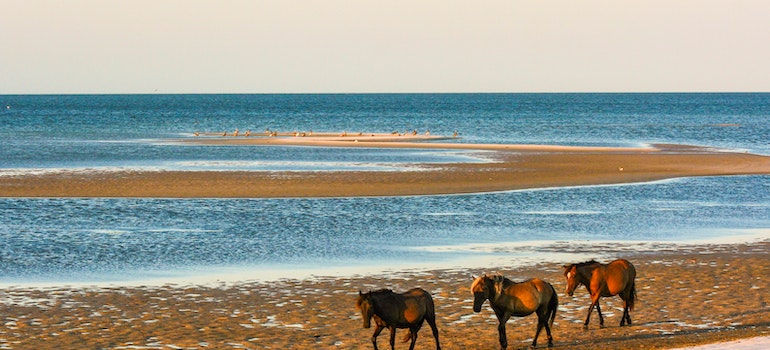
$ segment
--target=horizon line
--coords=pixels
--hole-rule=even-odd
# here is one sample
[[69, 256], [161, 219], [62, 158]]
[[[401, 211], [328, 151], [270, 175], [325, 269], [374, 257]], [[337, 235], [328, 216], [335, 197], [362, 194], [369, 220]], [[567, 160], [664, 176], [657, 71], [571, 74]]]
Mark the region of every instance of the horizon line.
[[463, 95], [484, 94], [488, 95], [503, 94], [519, 94], [523, 95], [528, 94], [601, 94], [765, 94], [770, 93], [770, 90], [766, 91], [542, 91], [538, 92], [534, 91], [529, 92], [523, 91], [495, 92], [491, 91], [461, 92], [51, 92], [29, 93], [0, 93], [0, 96], [60, 96], [115, 95], [156, 95], [160, 96], [165, 95]]

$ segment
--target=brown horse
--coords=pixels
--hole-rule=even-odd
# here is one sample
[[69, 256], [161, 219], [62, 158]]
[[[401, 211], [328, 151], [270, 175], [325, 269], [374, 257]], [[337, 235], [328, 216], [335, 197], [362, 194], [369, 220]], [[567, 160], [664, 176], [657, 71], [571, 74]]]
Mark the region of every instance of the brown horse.
[[600, 297], [607, 297], [618, 295], [624, 302], [624, 312], [619, 326], [631, 325], [629, 310], [633, 310], [636, 297], [635, 283], [636, 271], [633, 265], [628, 260], [620, 259], [607, 264], [591, 261], [563, 266], [565, 270], [564, 274], [567, 280], [567, 286], [566, 291], [569, 296], [573, 295], [574, 291], [580, 284], [584, 285], [590, 294], [592, 302], [584, 323], [584, 328], [588, 327], [590, 317], [594, 306], [598, 313], [601, 327], [604, 321], [599, 304]]
[[409, 328], [409, 334], [404, 338], [404, 342], [411, 338], [410, 350], [414, 348], [418, 333], [424, 321], [427, 321], [431, 328], [436, 344], [436, 349], [440, 350], [439, 337], [436, 324], [435, 309], [431, 295], [423, 289], [415, 288], [399, 295], [388, 289], [384, 289], [365, 293], [359, 292], [357, 307], [361, 312], [363, 317], [363, 328], [370, 328], [372, 317], [377, 325], [372, 337], [373, 349], [378, 350], [376, 339], [384, 328], [388, 328], [390, 332], [390, 341], [391, 349], [395, 349], [395, 336], [397, 328]]
[[485, 275], [475, 279], [471, 287], [471, 291], [474, 295], [474, 303], [473, 308], [474, 312], [480, 312], [483, 301], [488, 300], [498, 319], [499, 323], [498, 330], [501, 349], [507, 349], [507, 341], [505, 325], [511, 316], [524, 317], [536, 312], [538, 319], [537, 329], [531, 347], [536, 348], [537, 340], [542, 328], [545, 328], [548, 339], [548, 347], [553, 347], [553, 339], [551, 333], [551, 329], [558, 306], [557, 293], [551, 284], [542, 280], [535, 278], [519, 283], [514, 282], [500, 275], [489, 276]]

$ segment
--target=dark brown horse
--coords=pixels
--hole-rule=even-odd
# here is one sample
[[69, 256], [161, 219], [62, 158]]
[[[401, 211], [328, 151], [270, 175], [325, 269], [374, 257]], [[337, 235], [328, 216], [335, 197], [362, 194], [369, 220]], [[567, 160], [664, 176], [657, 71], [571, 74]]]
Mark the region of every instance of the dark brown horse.
[[553, 339], [551, 333], [551, 329], [558, 306], [557, 293], [551, 284], [542, 280], [535, 278], [519, 283], [514, 282], [500, 275], [485, 275], [475, 279], [471, 287], [471, 291], [474, 296], [474, 303], [473, 308], [474, 312], [480, 312], [483, 301], [488, 300], [499, 321], [498, 331], [501, 349], [507, 349], [507, 341], [505, 325], [511, 316], [524, 317], [536, 312], [538, 319], [537, 329], [531, 347], [536, 347], [538, 336], [544, 327], [547, 334], [549, 347], [553, 347]]
[[372, 318], [374, 318], [376, 327], [372, 337], [372, 341], [375, 350], [378, 350], [376, 339], [384, 328], [388, 328], [390, 332], [390, 341], [391, 349], [395, 349], [395, 336], [397, 328], [409, 328], [409, 333], [404, 341], [411, 339], [410, 350], [414, 348], [418, 333], [424, 321], [427, 321], [431, 328], [436, 344], [436, 349], [440, 350], [439, 337], [436, 324], [435, 309], [431, 295], [423, 289], [415, 288], [399, 295], [388, 289], [384, 289], [365, 293], [359, 292], [357, 307], [361, 312], [363, 317], [363, 328], [370, 328]]
[[629, 310], [633, 310], [636, 297], [635, 282], [636, 272], [634, 267], [628, 260], [620, 259], [607, 264], [591, 261], [563, 266], [565, 270], [564, 274], [567, 280], [567, 286], [566, 291], [569, 296], [573, 295], [575, 289], [580, 285], [584, 285], [590, 294], [592, 302], [584, 323], [583, 327], [587, 329], [593, 307], [598, 311], [600, 326], [603, 326], [604, 322], [599, 303], [600, 297], [607, 297], [618, 295], [624, 302], [624, 311], [621, 319], [620, 326], [631, 325]]

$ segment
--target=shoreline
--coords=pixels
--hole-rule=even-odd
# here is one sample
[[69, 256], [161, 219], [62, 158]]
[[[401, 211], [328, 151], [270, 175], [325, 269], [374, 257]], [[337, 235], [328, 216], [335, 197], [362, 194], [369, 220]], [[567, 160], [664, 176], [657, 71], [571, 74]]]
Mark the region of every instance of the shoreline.
[[[182, 144], [230, 145], [241, 144], [257, 147], [275, 145], [289, 145], [315, 147], [387, 147], [476, 150], [491, 151], [492, 162], [469, 163], [421, 164], [418, 170], [371, 171], [129, 171], [53, 173], [5, 176], [0, 177], [0, 197], [150, 197], [173, 198], [285, 198], [432, 195], [494, 192], [524, 189], [592, 185], [638, 183], [683, 177], [742, 175], [770, 175], [770, 156], [722, 151], [687, 145], [658, 145], [640, 148], [494, 144], [474, 144], [378, 141], [357, 142], [351, 138], [341, 141], [336, 136], [327, 139], [294, 137], [286, 138], [233, 138], [201, 138], [174, 140]], [[425, 140], [422, 136], [410, 137], [416, 141]]]
[[417, 262], [394, 262], [382, 261], [368, 265], [337, 262], [332, 264], [287, 264], [216, 266], [202, 266], [189, 269], [180, 269], [160, 271], [125, 271], [117, 275], [99, 275], [95, 278], [84, 277], [70, 280], [42, 279], [34, 281], [26, 279], [0, 281], [0, 290], [76, 288], [90, 289], [129, 288], [141, 287], [156, 288], [166, 287], [183, 288], [193, 287], [212, 288], [242, 284], [256, 284], [278, 282], [282, 280], [302, 280], [354, 278], [368, 275], [386, 278], [390, 275], [431, 271], [455, 272], [473, 269], [481, 269], [487, 266], [506, 266], [509, 270], [553, 262], [564, 263], [576, 261], [605, 260], [620, 252], [631, 252], [635, 254], [649, 254], [661, 251], [682, 251], [691, 252], [699, 248], [714, 246], [732, 246], [747, 245], [770, 240], [770, 228], [724, 230], [722, 234], [707, 238], [695, 238], [672, 241], [597, 240], [593, 239], [569, 240], [547, 240], [487, 243], [471, 243], [460, 245], [445, 245], [414, 247], [412, 250], [429, 253], [447, 253], [453, 255], [431, 261]]
[[[430, 291], [435, 301], [442, 347], [448, 349], [497, 349], [497, 321], [486, 303], [478, 315], [471, 310], [470, 275], [499, 272], [515, 280], [538, 276], [553, 284], [557, 291], [560, 303], [553, 329], [556, 349], [615, 349], [620, 348], [659, 349], [683, 347], [770, 335], [770, 303], [767, 255], [770, 251], [770, 239], [761, 241], [739, 244], [701, 244], [646, 251], [607, 248], [605, 262], [616, 257], [628, 258], [636, 265], [638, 302], [631, 314], [634, 322], [630, 327], [618, 327], [621, 303], [617, 297], [605, 298], [601, 301], [606, 320], [605, 327], [600, 328], [594, 315], [588, 331], [583, 331], [582, 322], [590, 299], [583, 288], [571, 298], [564, 293], [565, 284], [560, 263], [551, 262], [520, 266], [501, 266], [484, 269], [400, 271], [395, 273], [304, 279], [282, 279], [270, 282], [248, 282], [206, 287], [198, 286], [152, 286], [91, 288], [66, 286], [42, 289], [28, 288], [0, 289], [0, 311], [4, 324], [0, 329], [0, 346], [24, 349], [47, 347], [111, 348], [129, 347], [170, 348], [325, 348], [352, 349], [369, 348], [372, 329], [361, 329], [361, 319], [354, 305], [357, 292], [385, 288], [401, 291], [418, 286]], [[534, 333], [535, 317], [513, 318], [506, 325], [511, 348], [526, 347]], [[429, 333], [423, 328], [415, 349], [435, 349]], [[387, 335], [380, 338], [380, 345], [385, 347]]]

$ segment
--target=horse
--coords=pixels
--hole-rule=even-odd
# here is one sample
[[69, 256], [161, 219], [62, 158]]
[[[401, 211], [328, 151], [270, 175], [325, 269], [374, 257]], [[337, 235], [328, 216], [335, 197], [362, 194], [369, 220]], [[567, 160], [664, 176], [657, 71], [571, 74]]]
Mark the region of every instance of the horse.
[[390, 332], [390, 340], [391, 350], [395, 348], [395, 336], [397, 328], [408, 328], [409, 332], [404, 339], [404, 343], [411, 338], [410, 350], [414, 349], [418, 333], [424, 321], [428, 322], [436, 342], [436, 349], [440, 350], [438, 330], [436, 324], [435, 308], [431, 294], [420, 288], [415, 288], [403, 293], [395, 293], [391, 290], [384, 289], [363, 293], [359, 291], [357, 306], [363, 317], [363, 328], [371, 328], [371, 319], [374, 318], [376, 327], [371, 339], [375, 350], [378, 349], [376, 339], [383, 329], [388, 328]]
[[579, 285], [584, 285], [590, 294], [592, 302], [584, 323], [584, 328], [587, 329], [593, 307], [598, 311], [600, 326], [604, 325], [604, 321], [599, 304], [600, 297], [607, 297], [618, 295], [624, 302], [624, 312], [619, 326], [632, 323], [629, 310], [633, 310], [636, 297], [635, 281], [636, 271], [633, 265], [625, 259], [618, 259], [607, 264], [603, 264], [592, 260], [581, 263], [564, 265], [564, 274], [567, 280], [566, 292], [570, 297]]
[[470, 287], [474, 297], [473, 312], [480, 312], [484, 301], [488, 300], [498, 319], [499, 323], [498, 330], [501, 349], [507, 349], [507, 341], [505, 325], [511, 316], [522, 317], [536, 313], [538, 318], [537, 328], [531, 348], [536, 348], [538, 337], [544, 327], [548, 338], [548, 347], [553, 347], [553, 339], [551, 330], [558, 306], [558, 299], [556, 291], [551, 284], [540, 279], [534, 278], [518, 283], [499, 275], [490, 276], [486, 274], [475, 279]]

